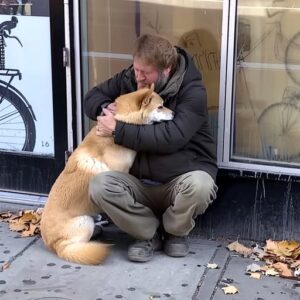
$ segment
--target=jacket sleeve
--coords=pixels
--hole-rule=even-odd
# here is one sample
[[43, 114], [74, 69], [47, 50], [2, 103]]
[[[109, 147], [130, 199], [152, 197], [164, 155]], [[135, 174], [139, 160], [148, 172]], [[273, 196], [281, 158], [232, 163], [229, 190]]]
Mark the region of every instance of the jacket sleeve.
[[109, 104], [113, 102], [121, 93], [121, 81], [124, 74], [126, 70], [124, 70], [113, 77], [94, 87], [87, 93], [84, 99], [84, 109], [85, 113], [90, 119], [95, 120], [102, 110], [104, 108]]
[[180, 90], [175, 101], [176, 101], [175, 116], [173, 120], [154, 124], [152, 125], [133, 125], [124, 123], [118, 121], [115, 133], [115, 143], [137, 151], [160, 154], [166, 154], [175, 152], [184, 147], [196, 132], [200, 130], [203, 125], [207, 120], [208, 116], [207, 107], [207, 100], [206, 91], [199, 79], [188, 84]]

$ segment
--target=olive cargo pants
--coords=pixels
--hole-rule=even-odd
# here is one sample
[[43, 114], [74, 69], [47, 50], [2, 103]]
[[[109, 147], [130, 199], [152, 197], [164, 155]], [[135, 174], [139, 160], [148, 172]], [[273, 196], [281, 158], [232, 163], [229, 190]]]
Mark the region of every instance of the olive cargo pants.
[[152, 238], [161, 224], [166, 232], [178, 236], [188, 235], [195, 225], [194, 219], [199, 215], [204, 213], [207, 208], [213, 201], [216, 197], [217, 187], [209, 174], [203, 171], [194, 171], [181, 175], [167, 183], [159, 185], [150, 185], [144, 184], [132, 175], [126, 173], [115, 171], [108, 171], [96, 175], [90, 182], [89, 189], [91, 200], [104, 211], [121, 230], [138, 239], [147, 240]]

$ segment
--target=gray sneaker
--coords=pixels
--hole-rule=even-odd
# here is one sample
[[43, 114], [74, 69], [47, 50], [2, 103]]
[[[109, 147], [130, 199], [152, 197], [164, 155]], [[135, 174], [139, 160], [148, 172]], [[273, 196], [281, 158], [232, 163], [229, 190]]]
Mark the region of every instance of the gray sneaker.
[[189, 251], [189, 247], [187, 239], [187, 236], [175, 236], [167, 233], [165, 236], [164, 243], [164, 251], [168, 256], [177, 257], [183, 257], [187, 255]]
[[128, 251], [128, 258], [130, 261], [141, 262], [146, 262], [152, 259], [154, 251], [157, 251], [162, 249], [162, 242], [158, 234], [154, 234], [156, 235], [150, 240], [136, 240], [133, 244], [129, 246]]

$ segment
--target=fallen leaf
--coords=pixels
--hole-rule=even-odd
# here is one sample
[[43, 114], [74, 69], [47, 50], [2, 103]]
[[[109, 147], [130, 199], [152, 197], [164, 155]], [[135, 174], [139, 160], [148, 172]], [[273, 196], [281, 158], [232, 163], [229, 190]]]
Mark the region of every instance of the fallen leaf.
[[265, 273], [266, 275], [271, 276], [277, 276], [280, 274], [272, 268], [269, 269], [267, 269]]
[[227, 246], [227, 247], [230, 251], [234, 251], [244, 256], [245, 257], [247, 257], [251, 255], [253, 251], [251, 248], [246, 247], [238, 242], [239, 241], [235, 241]]
[[39, 226], [38, 224], [30, 224], [30, 226], [28, 230], [22, 232], [21, 235], [22, 237], [26, 237], [33, 236], [36, 234], [36, 230], [40, 227]]
[[218, 268], [218, 264], [214, 263], [208, 263], [207, 266], [207, 268], [212, 269], [217, 269]]
[[272, 265], [278, 272], [279, 270], [280, 275], [281, 275], [285, 277], [293, 277], [293, 273], [292, 273], [291, 269], [289, 269], [288, 265], [284, 263], [280, 262], [278, 262]]
[[300, 260], [298, 260], [294, 261], [293, 263], [291, 263], [290, 267], [293, 268], [298, 268], [296, 267], [300, 266]]
[[40, 234], [40, 223], [43, 211], [43, 208], [39, 208], [35, 210], [28, 210], [20, 211], [17, 213], [5, 212], [1, 212], [0, 215], [0, 221], [6, 222], [9, 223], [9, 229], [12, 231], [16, 231], [20, 233], [22, 237], [27, 237], [32, 236], [36, 234]]
[[2, 271], [3, 271], [9, 268], [10, 266], [10, 262], [4, 262], [4, 264], [2, 266]]
[[278, 247], [277, 243], [270, 239], [269, 238], [266, 242], [265, 251], [272, 251], [278, 249]]
[[222, 290], [223, 290], [225, 294], [234, 294], [238, 293], [238, 289], [234, 286], [230, 285], [226, 287], [223, 287]]
[[260, 265], [253, 263], [249, 265], [248, 265], [246, 269], [247, 272], [256, 272], [261, 270], [261, 269]]
[[257, 255], [257, 258], [262, 259], [265, 255], [266, 257], [266, 252], [262, 249], [259, 248], [257, 244], [253, 249], [253, 253], [256, 257]]
[[250, 276], [251, 278], [260, 279], [261, 277], [261, 273], [257, 272], [253, 272], [253, 274], [252, 272]]
[[25, 224], [17, 222], [13, 223], [10, 223], [9, 225], [9, 229], [12, 231], [16, 231], [20, 232], [24, 230], [27, 230], [28, 228], [29, 227]]

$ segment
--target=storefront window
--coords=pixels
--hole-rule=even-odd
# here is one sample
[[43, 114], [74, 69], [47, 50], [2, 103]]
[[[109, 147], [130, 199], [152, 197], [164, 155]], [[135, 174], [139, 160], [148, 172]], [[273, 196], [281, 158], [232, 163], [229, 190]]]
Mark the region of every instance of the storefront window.
[[24, 155], [51, 156], [55, 155], [53, 112], [51, 42], [49, 0], [15, 1], [0, 1], [0, 152], [7, 153], [18, 153]]
[[237, 0], [235, 64], [234, 75], [233, 112], [230, 149], [231, 147], [230, 160], [235, 161], [244, 161], [261, 164], [278, 165], [288, 167], [299, 167], [300, 161], [300, 34], [299, 26], [300, 10], [299, 1], [290, 0], [274, 1], [262, 1]]
[[[208, 106], [213, 134], [217, 137], [217, 115], [219, 99], [220, 52], [222, 23], [222, 0], [206, 1], [133, 1], [117, 0], [113, 1], [105, 0], [81, 1], [82, 25], [83, 52], [82, 52], [84, 88], [84, 94], [90, 88], [112, 76], [117, 72], [128, 66], [132, 63], [132, 47], [137, 37], [145, 33], [160, 34], [170, 39], [173, 44], [186, 48], [193, 56], [196, 64], [202, 73], [208, 94]], [[89, 130], [89, 122], [84, 130]]]

